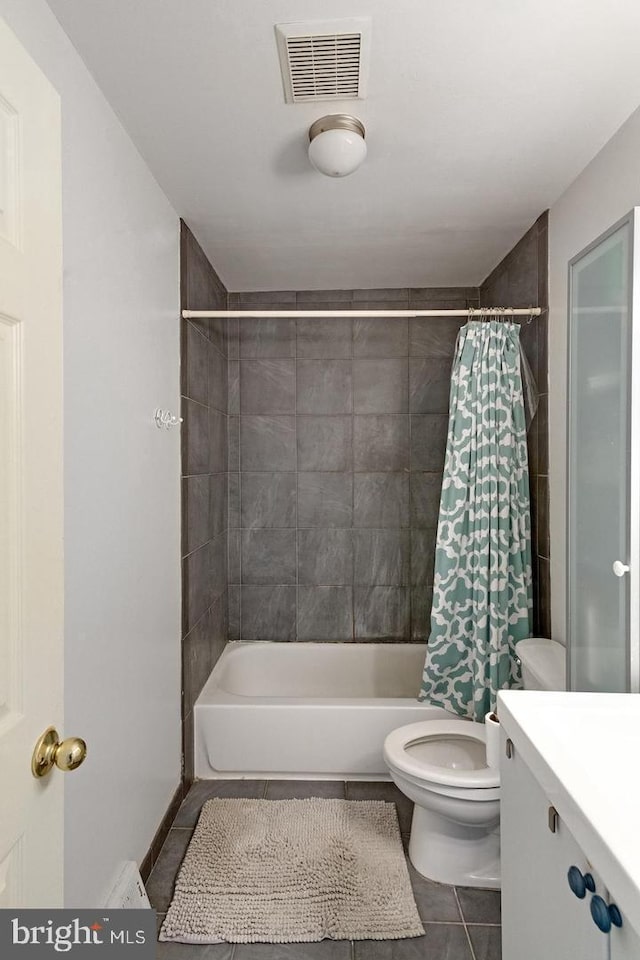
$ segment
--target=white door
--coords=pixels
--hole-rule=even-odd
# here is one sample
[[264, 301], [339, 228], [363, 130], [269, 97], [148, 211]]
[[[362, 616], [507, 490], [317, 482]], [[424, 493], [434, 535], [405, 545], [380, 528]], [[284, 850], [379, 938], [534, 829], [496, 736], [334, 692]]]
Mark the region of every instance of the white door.
[[568, 538], [568, 621], [570, 689], [585, 691], [638, 692], [640, 688], [639, 658], [640, 630], [640, 563], [640, 502], [638, 497], [640, 457], [640, 344], [633, 328], [640, 322], [636, 302], [640, 293], [640, 248], [637, 241], [640, 210], [636, 208], [572, 260], [569, 266], [569, 351]]
[[0, 18], [0, 906], [62, 906], [63, 891], [63, 774], [57, 770], [38, 781], [30, 772], [33, 747], [43, 730], [54, 723], [60, 731], [63, 717], [63, 517], [62, 455], [62, 276], [60, 114], [59, 96], [4, 22]]

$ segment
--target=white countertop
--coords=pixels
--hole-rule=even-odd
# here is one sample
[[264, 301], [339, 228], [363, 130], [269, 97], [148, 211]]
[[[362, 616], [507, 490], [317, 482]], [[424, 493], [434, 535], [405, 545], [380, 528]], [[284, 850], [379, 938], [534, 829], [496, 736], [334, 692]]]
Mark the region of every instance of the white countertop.
[[499, 695], [498, 711], [502, 726], [589, 860], [632, 927], [640, 934], [640, 695], [525, 691], [505, 691]]

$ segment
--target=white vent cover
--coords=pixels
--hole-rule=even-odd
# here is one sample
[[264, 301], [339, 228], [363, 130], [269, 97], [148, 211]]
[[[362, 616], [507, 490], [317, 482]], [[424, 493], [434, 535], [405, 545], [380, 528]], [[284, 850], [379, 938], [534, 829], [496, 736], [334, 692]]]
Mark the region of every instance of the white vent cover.
[[280, 24], [275, 26], [286, 101], [290, 103], [300, 102], [363, 99], [366, 95], [366, 83], [370, 44], [371, 22], [369, 18], [359, 18], [330, 21], [303, 22]]
[[140, 909], [151, 908], [136, 861], [125, 861], [121, 866], [121, 870], [112, 889], [106, 904], [107, 908], [119, 908]]

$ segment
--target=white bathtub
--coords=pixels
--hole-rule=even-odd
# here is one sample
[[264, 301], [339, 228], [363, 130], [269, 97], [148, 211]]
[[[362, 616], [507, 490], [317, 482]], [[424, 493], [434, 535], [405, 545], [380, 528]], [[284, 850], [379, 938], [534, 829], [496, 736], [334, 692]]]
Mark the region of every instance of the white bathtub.
[[202, 779], [244, 777], [389, 779], [381, 751], [386, 734], [397, 727], [423, 719], [447, 716], [443, 709], [417, 702], [426, 646], [412, 643], [360, 643], [264, 642], [229, 642], [195, 704], [195, 775]]

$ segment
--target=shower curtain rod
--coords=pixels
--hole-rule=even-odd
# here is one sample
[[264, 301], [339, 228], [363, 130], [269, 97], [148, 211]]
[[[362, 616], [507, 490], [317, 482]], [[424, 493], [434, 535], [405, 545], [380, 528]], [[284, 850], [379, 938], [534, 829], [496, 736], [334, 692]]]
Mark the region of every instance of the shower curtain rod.
[[543, 310], [539, 307], [523, 308], [493, 307], [481, 308], [426, 310], [390, 310], [280, 310], [276, 309], [270, 310], [249, 309], [239, 310], [182, 310], [183, 319], [244, 318], [267, 318], [271, 317], [284, 318], [362, 318], [379, 317], [402, 318], [437, 317], [475, 317], [480, 318], [521, 316], [530, 317], [542, 315]]

